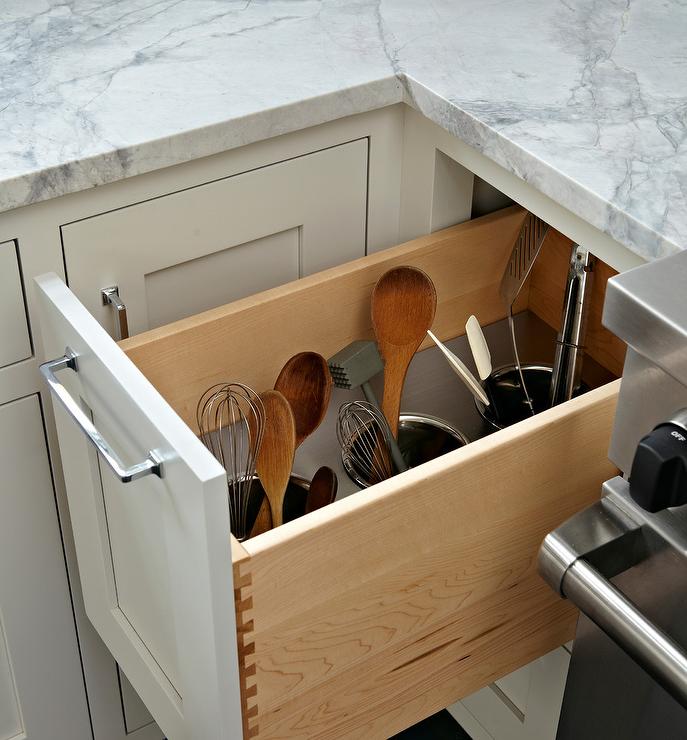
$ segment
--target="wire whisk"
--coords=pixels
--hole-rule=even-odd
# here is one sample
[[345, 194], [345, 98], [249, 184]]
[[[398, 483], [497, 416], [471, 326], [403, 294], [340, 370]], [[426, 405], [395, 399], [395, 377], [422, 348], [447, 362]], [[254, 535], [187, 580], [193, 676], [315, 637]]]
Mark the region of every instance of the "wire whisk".
[[256, 392], [242, 383], [220, 383], [211, 387], [203, 393], [197, 405], [196, 416], [201, 440], [226, 471], [229, 496], [230, 528], [240, 542], [248, 537], [248, 512], [258, 453], [262, 442], [265, 424], [265, 411], [262, 401]]
[[371, 403], [363, 401], [352, 401], [343, 404], [339, 410], [337, 424], [337, 438], [342, 450], [342, 460], [345, 467], [352, 472], [359, 483], [365, 486], [370, 486], [393, 476], [395, 472], [390, 452], [391, 432], [387, 420], [379, 409]]

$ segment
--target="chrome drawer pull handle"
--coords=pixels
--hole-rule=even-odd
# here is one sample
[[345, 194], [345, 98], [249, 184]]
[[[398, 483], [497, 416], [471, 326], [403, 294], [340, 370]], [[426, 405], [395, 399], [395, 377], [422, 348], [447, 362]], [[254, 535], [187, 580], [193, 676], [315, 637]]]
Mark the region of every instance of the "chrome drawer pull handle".
[[153, 451], [149, 452], [146, 460], [126, 468], [110, 445], [98, 431], [79, 405], [55, 375], [58, 371], [69, 368], [77, 373], [77, 355], [67, 346], [64, 356], [51, 360], [40, 365], [40, 370], [48, 385], [51, 392], [61, 403], [71, 417], [92, 443], [119, 480], [123, 483], [127, 483], [149, 475], [156, 475], [162, 479], [163, 473], [162, 459]]
[[113, 307], [115, 315], [115, 339], [118, 341], [129, 338], [127, 313], [125, 304], [120, 299], [118, 286], [115, 285], [101, 290], [102, 303], [106, 306], [110, 305]]

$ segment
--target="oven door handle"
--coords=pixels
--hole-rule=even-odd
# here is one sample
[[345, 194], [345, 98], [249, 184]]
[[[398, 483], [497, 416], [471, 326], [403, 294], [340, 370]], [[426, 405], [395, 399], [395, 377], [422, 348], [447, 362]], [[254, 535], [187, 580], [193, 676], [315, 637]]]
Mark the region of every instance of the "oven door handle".
[[647, 512], [637, 505], [630, 495], [628, 482], [619, 476], [603, 483], [603, 497], [594, 504], [576, 514], [547, 535], [539, 551], [538, 562], [539, 573], [554, 591], [567, 598], [683, 706], [687, 709], [687, 654], [681, 646], [642, 613], [636, 605], [608, 579], [643, 561], [647, 556], [645, 530], [654, 530], [664, 541], [675, 542], [684, 538], [684, 533], [673, 519]]
[[588, 562], [579, 557], [566, 571], [560, 585], [562, 593], [602, 630], [683, 706], [687, 709], [687, 655], [681, 646], [645, 617], [627, 597]]

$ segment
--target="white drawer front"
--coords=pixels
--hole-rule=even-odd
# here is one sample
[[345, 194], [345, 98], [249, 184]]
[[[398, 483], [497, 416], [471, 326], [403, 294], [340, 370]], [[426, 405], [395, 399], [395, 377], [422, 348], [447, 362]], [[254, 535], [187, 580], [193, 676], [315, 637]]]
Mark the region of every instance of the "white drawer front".
[[0, 336], [2, 340], [0, 344], [0, 367], [31, 357], [32, 351], [27, 321], [20, 271], [17, 257], [16, 244], [12, 241], [0, 243]]
[[123, 484], [115, 477], [59, 402], [54, 407], [86, 614], [167, 736], [184, 740], [196, 737], [224, 740], [241, 736], [241, 721], [226, 479], [223, 469], [60, 280], [52, 274], [37, 279], [40, 321], [46, 353], [60, 357], [68, 346], [76, 355], [77, 368], [55, 371], [58, 381], [81, 408], [92, 415], [94, 425], [127, 466], [142, 461], [152, 449], [162, 458], [162, 477], [151, 475]]
[[127, 310], [130, 335], [179, 319], [356, 258], [365, 254], [367, 175], [367, 140], [359, 140], [65, 225], [62, 230], [67, 277], [70, 288], [97, 320], [113, 334], [114, 320], [111, 307], [103, 306], [100, 289], [116, 285]]

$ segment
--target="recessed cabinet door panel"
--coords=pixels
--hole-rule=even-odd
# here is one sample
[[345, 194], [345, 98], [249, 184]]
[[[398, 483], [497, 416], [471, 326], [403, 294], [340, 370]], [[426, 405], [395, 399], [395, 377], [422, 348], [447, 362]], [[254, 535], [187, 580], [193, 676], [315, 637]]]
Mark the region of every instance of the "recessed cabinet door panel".
[[0, 559], [0, 740], [23, 738], [30, 740], [88, 740], [91, 735], [56, 508], [38, 396], [32, 395], [0, 406], [0, 468], [2, 475], [0, 486], [0, 539], [3, 555]]
[[299, 227], [288, 230], [149, 273], [145, 277], [145, 290], [149, 323], [152, 328], [170, 323], [178, 318], [192, 315], [254, 293], [260, 292], [281, 283], [299, 278], [299, 247], [301, 232]]
[[130, 735], [136, 733], [144, 728], [149, 727], [152, 734], [156, 737], [161, 737], [155, 727], [150, 727], [154, 720], [122, 671], [118, 668], [118, 675], [122, 705], [122, 710], [124, 715], [126, 735]]
[[[453, 705], [450, 709], [458, 721], [463, 723], [477, 740], [555, 740], [570, 656], [564, 648], [558, 648]], [[472, 726], [473, 721], [477, 723], [476, 728]]]
[[68, 284], [84, 305], [111, 334], [115, 332], [112, 308], [102, 304], [101, 289], [116, 285], [126, 307], [131, 335], [365, 255], [367, 172], [367, 139], [362, 139], [64, 225], [62, 231]]
[[0, 338], [0, 367], [31, 357], [32, 351], [28, 328], [18, 259], [15, 241], [0, 243]]
[[20, 734], [23, 729], [23, 722], [14, 677], [14, 673], [4, 632], [2, 613], [0, 610], [0, 740], [6, 740]]

